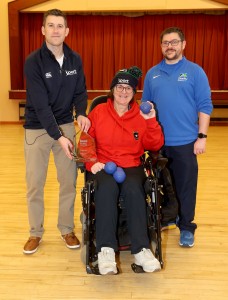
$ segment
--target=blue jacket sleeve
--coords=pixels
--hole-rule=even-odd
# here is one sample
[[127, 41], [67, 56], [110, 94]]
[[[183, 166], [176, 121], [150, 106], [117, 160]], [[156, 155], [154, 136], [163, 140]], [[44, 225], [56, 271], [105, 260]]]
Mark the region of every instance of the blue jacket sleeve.
[[209, 115], [212, 113], [213, 107], [211, 97], [211, 91], [207, 76], [203, 69], [200, 67], [198, 67], [198, 71], [195, 82], [195, 97], [197, 109], [198, 112], [201, 112]]

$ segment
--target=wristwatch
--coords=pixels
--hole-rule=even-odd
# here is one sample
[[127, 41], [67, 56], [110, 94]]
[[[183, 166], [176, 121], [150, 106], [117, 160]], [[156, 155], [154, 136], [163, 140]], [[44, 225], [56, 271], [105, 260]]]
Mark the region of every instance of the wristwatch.
[[202, 133], [198, 133], [198, 138], [201, 138], [199, 139], [203, 138], [207, 138], [207, 135]]

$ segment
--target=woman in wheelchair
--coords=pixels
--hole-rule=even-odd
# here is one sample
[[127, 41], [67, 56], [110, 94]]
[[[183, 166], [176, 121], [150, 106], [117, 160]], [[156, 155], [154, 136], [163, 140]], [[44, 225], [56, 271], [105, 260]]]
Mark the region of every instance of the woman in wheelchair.
[[[124, 198], [127, 214], [127, 221], [131, 242], [131, 252], [134, 256], [135, 264], [141, 266], [145, 272], [151, 272], [161, 269], [160, 264], [151, 251], [147, 228], [146, 206], [144, 186], [146, 178], [140, 159], [144, 152], [144, 150], [157, 151], [163, 146], [164, 138], [162, 130], [156, 119], [156, 113], [152, 103], [150, 101], [151, 109], [147, 115], [141, 112], [138, 104], [134, 99], [139, 78], [143, 75], [141, 71], [138, 67], [133, 67], [118, 71], [112, 81], [111, 84], [107, 102], [98, 105], [89, 113], [88, 117], [91, 121], [91, 126], [88, 133], [95, 139], [97, 160], [95, 163], [87, 162], [86, 167], [88, 177], [96, 181], [95, 196], [96, 224], [96, 246], [98, 254], [98, 266], [100, 274], [104, 275], [117, 273], [117, 269], [114, 252], [118, 250], [117, 233], [118, 208], [117, 206], [119, 195]], [[122, 167], [126, 175], [125, 179], [122, 183], [118, 183], [115, 179], [113, 175], [106, 173], [104, 169], [106, 163], [111, 161], [115, 163], [118, 167]]]

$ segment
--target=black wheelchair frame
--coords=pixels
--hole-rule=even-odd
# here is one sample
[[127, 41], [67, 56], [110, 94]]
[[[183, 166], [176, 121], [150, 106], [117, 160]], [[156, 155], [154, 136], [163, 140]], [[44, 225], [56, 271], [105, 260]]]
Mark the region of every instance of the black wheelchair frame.
[[[141, 158], [147, 178], [144, 186], [146, 194], [147, 212], [148, 232], [151, 243], [154, 245], [153, 250], [155, 257], [159, 260], [162, 269], [164, 265], [162, 254], [161, 225], [161, 199], [163, 196], [163, 187], [159, 182], [160, 175], [167, 162], [167, 158], [159, 157], [154, 158], [148, 150]], [[96, 182], [93, 180], [87, 180], [85, 170], [83, 164], [78, 164], [78, 168], [84, 173], [85, 186], [82, 188], [81, 193], [82, 205], [83, 211], [81, 215], [82, 229], [83, 233], [82, 234], [82, 255], [84, 255], [84, 260], [86, 267], [86, 273], [91, 274], [99, 275], [97, 263], [96, 238], [95, 222], [96, 224], [95, 211], [95, 206], [94, 193], [96, 186]], [[134, 264], [130, 265], [135, 273], [140, 273], [144, 272], [142, 268]], [[119, 250], [129, 250], [130, 245], [122, 247], [120, 244]], [[121, 199], [119, 199], [119, 204], [121, 207]], [[122, 209], [120, 206], [120, 214]]]

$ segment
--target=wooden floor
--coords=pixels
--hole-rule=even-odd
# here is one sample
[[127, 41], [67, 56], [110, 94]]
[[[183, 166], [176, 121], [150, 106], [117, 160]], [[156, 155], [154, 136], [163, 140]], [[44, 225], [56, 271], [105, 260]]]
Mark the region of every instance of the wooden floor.
[[[61, 239], [56, 226], [58, 205], [58, 189], [55, 169], [51, 158], [45, 193], [45, 234], [38, 252], [30, 256], [23, 255], [22, 250], [24, 244], [28, 237], [27, 209], [25, 196], [26, 192], [24, 169], [23, 144], [23, 129], [21, 125], [0, 125], [0, 238], [0, 300], [18, 300], [101, 299], [134, 299], [203, 300], [223, 300], [228, 299], [228, 127], [210, 127], [208, 137], [207, 153], [199, 157], [199, 178], [196, 220], [198, 227], [196, 234], [195, 245], [192, 249], [184, 249], [178, 246], [179, 233], [178, 229], [162, 232], [162, 238], [165, 267], [161, 272], [149, 274], [136, 274], [132, 272], [130, 265], [133, 260], [129, 252], [121, 252], [120, 257], [122, 273], [116, 276], [103, 276], [87, 275], [80, 256], [80, 250], [71, 250], [67, 249]], [[76, 233], [81, 240], [81, 225], [79, 219], [81, 208], [80, 191], [83, 184], [83, 177], [79, 174], [78, 185], [78, 193], [75, 213]]]

